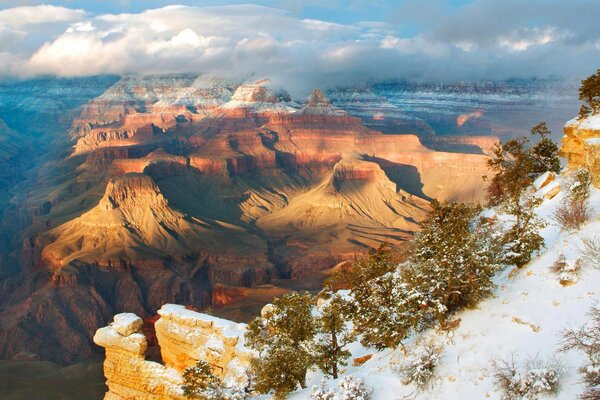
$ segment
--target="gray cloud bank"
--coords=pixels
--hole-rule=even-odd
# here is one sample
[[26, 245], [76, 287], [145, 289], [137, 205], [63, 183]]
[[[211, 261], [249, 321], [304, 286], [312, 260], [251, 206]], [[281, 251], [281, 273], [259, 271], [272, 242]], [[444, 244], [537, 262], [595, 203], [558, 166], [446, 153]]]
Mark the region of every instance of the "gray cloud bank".
[[[0, 75], [28, 77], [42, 75], [77, 76], [98, 74], [198, 72], [223, 77], [267, 76], [288, 86], [361, 83], [368, 80], [394, 78], [445, 81], [557, 75], [580, 78], [600, 68], [600, 7], [597, 0], [477, 0], [450, 13], [435, 12], [445, 2], [433, 0], [426, 2], [409, 1], [392, 11], [387, 22], [366, 21], [348, 25], [299, 18], [279, 9], [250, 5], [210, 7], [171, 6], [131, 14], [90, 14], [84, 10], [45, 5], [0, 9]], [[408, 24], [418, 26], [417, 34], [401, 35]]]

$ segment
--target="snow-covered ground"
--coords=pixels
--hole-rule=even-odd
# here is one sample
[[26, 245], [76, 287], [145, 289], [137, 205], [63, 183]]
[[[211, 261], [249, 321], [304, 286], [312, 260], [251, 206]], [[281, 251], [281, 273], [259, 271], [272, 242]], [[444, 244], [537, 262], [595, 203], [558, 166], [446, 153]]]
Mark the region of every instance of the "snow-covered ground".
[[[355, 344], [351, 347], [353, 358], [373, 354], [372, 358], [361, 366], [348, 366], [341, 378], [350, 375], [362, 378], [373, 390], [372, 400], [410, 399], [500, 399], [501, 395], [494, 387], [492, 360], [514, 358], [518, 363], [537, 356], [543, 360], [555, 356], [566, 366], [560, 378], [560, 389], [555, 396], [540, 398], [575, 399], [583, 389], [576, 369], [584, 363], [583, 355], [575, 352], [559, 353], [561, 331], [568, 327], [578, 327], [586, 322], [586, 314], [599, 299], [600, 283], [600, 271], [584, 264], [577, 283], [567, 286], [560, 285], [558, 274], [549, 269], [562, 253], [570, 263], [581, 255], [583, 238], [600, 237], [600, 221], [597, 216], [600, 209], [600, 191], [593, 189], [590, 201], [594, 208], [592, 221], [576, 232], [561, 232], [552, 216], [564, 196], [563, 191], [551, 200], [545, 200], [537, 212], [549, 225], [542, 231], [547, 246], [534, 260], [520, 270], [506, 269], [496, 279], [498, 286], [493, 297], [483, 302], [475, 309], [462, 312], [456, 317], [461, 318], [460, 326], [451, 333], [430, 331], [418, 335], [406, 342], [406, 351], [411, 352], [417, 343], [432, 340], [443, 348], [435, 376], [427, 389], [417, 390], [414, 385], [403, 385], [395, 367], [405, 358], [401, 349], [378, 352]], [[290, 400], [308, 399], [311, 388], [291, 394]], [[308, 385], [317, 385], [324, 376], [318, 372], [312, 372], [309, 376]], [[335, 387], [336, 381], [329, 381], [328, 385]]]

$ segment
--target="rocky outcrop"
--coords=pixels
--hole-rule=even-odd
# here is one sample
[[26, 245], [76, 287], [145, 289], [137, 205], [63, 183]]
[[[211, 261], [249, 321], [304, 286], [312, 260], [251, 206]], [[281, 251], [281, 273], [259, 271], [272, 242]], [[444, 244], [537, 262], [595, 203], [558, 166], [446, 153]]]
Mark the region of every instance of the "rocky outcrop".
[[94, 342], [105, 349], [104, 373], [107, 380], [108, 391], [105, 396], [104, 400], [142, 399], [147, 400], [183, 400], [182, 383], [182, 372], [188, 367], [195, 365], [199, 359], [210, 363], [215, 375], [222, 378], [225, 386], [240, 386], [244, 387], [248, 384], [247, 369], [253, 354], [244, 346], [243, 337], [246, 326], [196, 312], [179, 305], [166, 304], [159, 311], [160, 317], [155, 324], [156, 334], [162, 363], [146, 360], [148, 341], [140, 331], [142, 320], [134, 314], [118, 314], [109, 326], [98, 329], [94, 337]]
[[562, 140], [561, 154], [567, 158], [569, 170], [575, 170], [581, 167], [589, 169], [593, 185], [600, 188], [600, 115], [594, 115], [584, 119], [575, 119], [568, 121], [564, 128], [565, 135]]
[[[135, 325], [143, 323], [141, 319], [133, 314], [117, 314], [115, 318], [115, 322], [109, 326], [99, 329], [94, 336], [94, 342], [105, 349], [104, 374], [107, 380], [108, 391], [103, 399], [108, 400], [144, 399], [153, 400], [167, 399], [172, 400], [181, 400], [185, 399], [181, 390], [182, 376], [174, 369], [156, 362], [146, 360], [145, 355], [148, 345], [146, 338]], [[130, 324], [123, 326], [128, 330], [119, 333], [117, 320], [124, 318], [131, 320]]]

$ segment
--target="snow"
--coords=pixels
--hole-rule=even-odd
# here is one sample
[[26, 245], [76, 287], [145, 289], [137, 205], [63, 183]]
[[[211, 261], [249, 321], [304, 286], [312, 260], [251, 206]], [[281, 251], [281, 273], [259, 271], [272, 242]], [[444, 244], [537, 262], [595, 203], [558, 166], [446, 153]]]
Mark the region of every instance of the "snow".
[[[592, 138], [585, 140], [586, 143], [590, 145], [600, 145], [600, 138]], [[598, 128], [599, 130], [600, 128], [600, 127]]]
[[600, 130], [600, 114], [596, 114], [583, 119], [583, 120], [576, 118], [570, 120], [564, 125], [567, 127], [576, 127], [580, 129], [595, 130]]
[[587, 118], [580, 123], [579, 127], [583, 129], [598, 130], [600, 130], [600, 114], [596, 114]]
[[[462, 321], [456, 330], [449, 332], [427, 331], [414, 336], [404, 344], [408, 354], [427, 342], [443, 346], [435, 375], [426, 389], [417, 389], [413, 384], [403, 385], [396, 368], [409, 360], [400, 348], [378, 352], [355, 343], [349, 346], [352, 356], [349, 365], [340, 378], [351, 376], [363, 379], [373, 390], [372, 400], [411, 398], [419, 400], [448, 399], [501, 399], [501, 393], [494, 387], [492, 361], [496, 359], [508, 359], [514, 356], [518, 365], [534, 357], [545, 360], [555, 356], [564, 364], [559, 390], [554, 399], [574, 400], [582, 390], [577, 368], [584, 364], [584, 357], [576, 352], [558, 353], [561, 332], [564, 328], [582, 326], [586, 321], [589, 308], [598, 302], [600, 271], [584, 263], [579, 272], [579, 280], [571, 285], [561, 286], [560, 275], [549, 269], [562, 253], [571, 268], [580, 256], [583, 239], [600, 235], [600, 221], [597, 217], [600, 210], [600, 191], [592, 188], [590, 201], [594, 209], [595, 218], [578, 232], [562, 232], [552, 218], [555, 210], [565, 196], [562, 192], [550, 200], [544, 200], [537, 213], [549, 224], [541, 232], [547, 247], [530, 263], [519, 271], [509, 267], [496, 277], [497, 288], [493, 297], [479, 304], [476, 309], [464, 311], [457, 315]], [[311, 392], [310, 385], [318, 385], [323, 376], [320, 372], [312, 371], [308, 378], [309, 388], [292, 394], [289, 398], [295, 400], [308, 399]], [[352, 359], [369, 354], [374, 356], [361, 366], [352, 366]], [[333, 387], [336, 381], [328, 381], [328, 386]], [[563, 179], [557, 176], [556, 183], [560, 184]]]
[[[234, 338], [243, 337], [246, 328], [246, 324], [241, 324], [209, 315], [190, 310], [181, 305], [173, 304], [164, 304], [158, 312], [161, 317], [176, 319], [182, 321], [184, 326], [199, 326], [210, 327], [221, 332], [222, 336]], [[190, 333], [186, 328], [185, 335], [189, 335]]]
[[220, 106], [220, 109], [228, 110], [237, 109], [246, 109], [254, 113], [266, 113], [270, 112], [285, 113], [293, 113], [297, 111], [297, 104], [293, 102], [266, 102], [244, 101], [232, 100]]
[[110, 325], [114, 330], [123, 336], [128, 336], [139, 331], [143, 324], [142, 319], [135, 314], [131, 313], [121, 313], [114, 316], [114, 321]]

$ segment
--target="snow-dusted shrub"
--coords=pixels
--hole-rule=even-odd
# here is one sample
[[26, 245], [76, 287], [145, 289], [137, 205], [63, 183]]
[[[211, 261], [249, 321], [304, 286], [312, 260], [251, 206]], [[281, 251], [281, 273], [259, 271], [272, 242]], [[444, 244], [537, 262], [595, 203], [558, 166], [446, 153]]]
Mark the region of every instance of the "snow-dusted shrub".
[[572, 199], [566, 198], [555, 211], [554, 218], [556, 220], [563, 231], [574, 230], [579, 229], [582, 225], [590, 220], [592, 213], [587, 199]]
[[539, 395], [556, 393], [559, 386], [559, 379], [563, 369], [562, 364], [555, 359], [541, 360], [536, 357], [528, 361], [521, 367], [517, 366], [514, 359], [506, 360], [497, 360], [493, 362], [495, 385], [501, 392], [502, 400], [532, 400], [537, 399]]
[[596, 236], [583, 239], [582, 259], [585, 264], [597, 269], [600, 269], [600, 236]]
[[372, 391], [365, 383], [362, 379], [350, 376], [345, 376], [339, 383], [335, 389], [327, 387], [326, 383], [324, 380], [317, 386], [313, 386], [312, 391], [308, 400], [369, 400], [371, 397]]
[[563, 285], [567, 285], [578, 282], [579, 277], [579, 273], [581, 265], [581, 261], [579, 258], [571, 261], [567, 260], [563, 254], [560, 254], [556, 261], [551, 265], [551, 271], [555, 273], [559, 276], [559, 282]]
[[183, 374], [183, 384], [181, 388], [185, 397], [189, 399], [202, 400], [216, 399], [225, 400], [225, 396], [222, 389], [220, 380], [212, 374], [212, 370], [209, 364], [203, 360], [199, 360], [195, 366], [186, 368]]
[[424, 346], [418, 347], [414, 353], [397, 368], [403, 384], [408, 384], [413, 383], [419, 388], [424, 388], [435, 374], [435, 370], [439, 362], [441, 347], [430, 344]]
[[371, 397], [372, 391], [365, 383], [363, 379], [357, 378], [350, 376], [345, 376], [341, 381], [338, 386], [336, 395], [335, 400], [369, 400]]
[[568, 192], [560, 205], [556, 210], [554, 218], [559, 224], [562, 230], [569, 230], [578, 229], [592, 217], [592, 211], [588, 201], [590, 193], [590, 186], [591, 180], [589, 172], [582, 168], [580, 168], [570, 175], [567, 180], [567, 185]]
[[582, 376], [582, 381], [586, 387], [585, 391], [578, 397], [582, 400], [600, 400], [600, 307], [593, 307], [589, 314], [591, 322], [578, 329], [568, 329], [563, 332], [563, 342], [562, 351], [577, 350], [585, 354], [588, 362], [579, 368], [579, 371]]
[[319, 385], [313, 386], [311, 392], [309, 396], [309, 400], [335, 400], [335, 394], [332, 389], [328, 387], [325, 380], [322, 380]]

